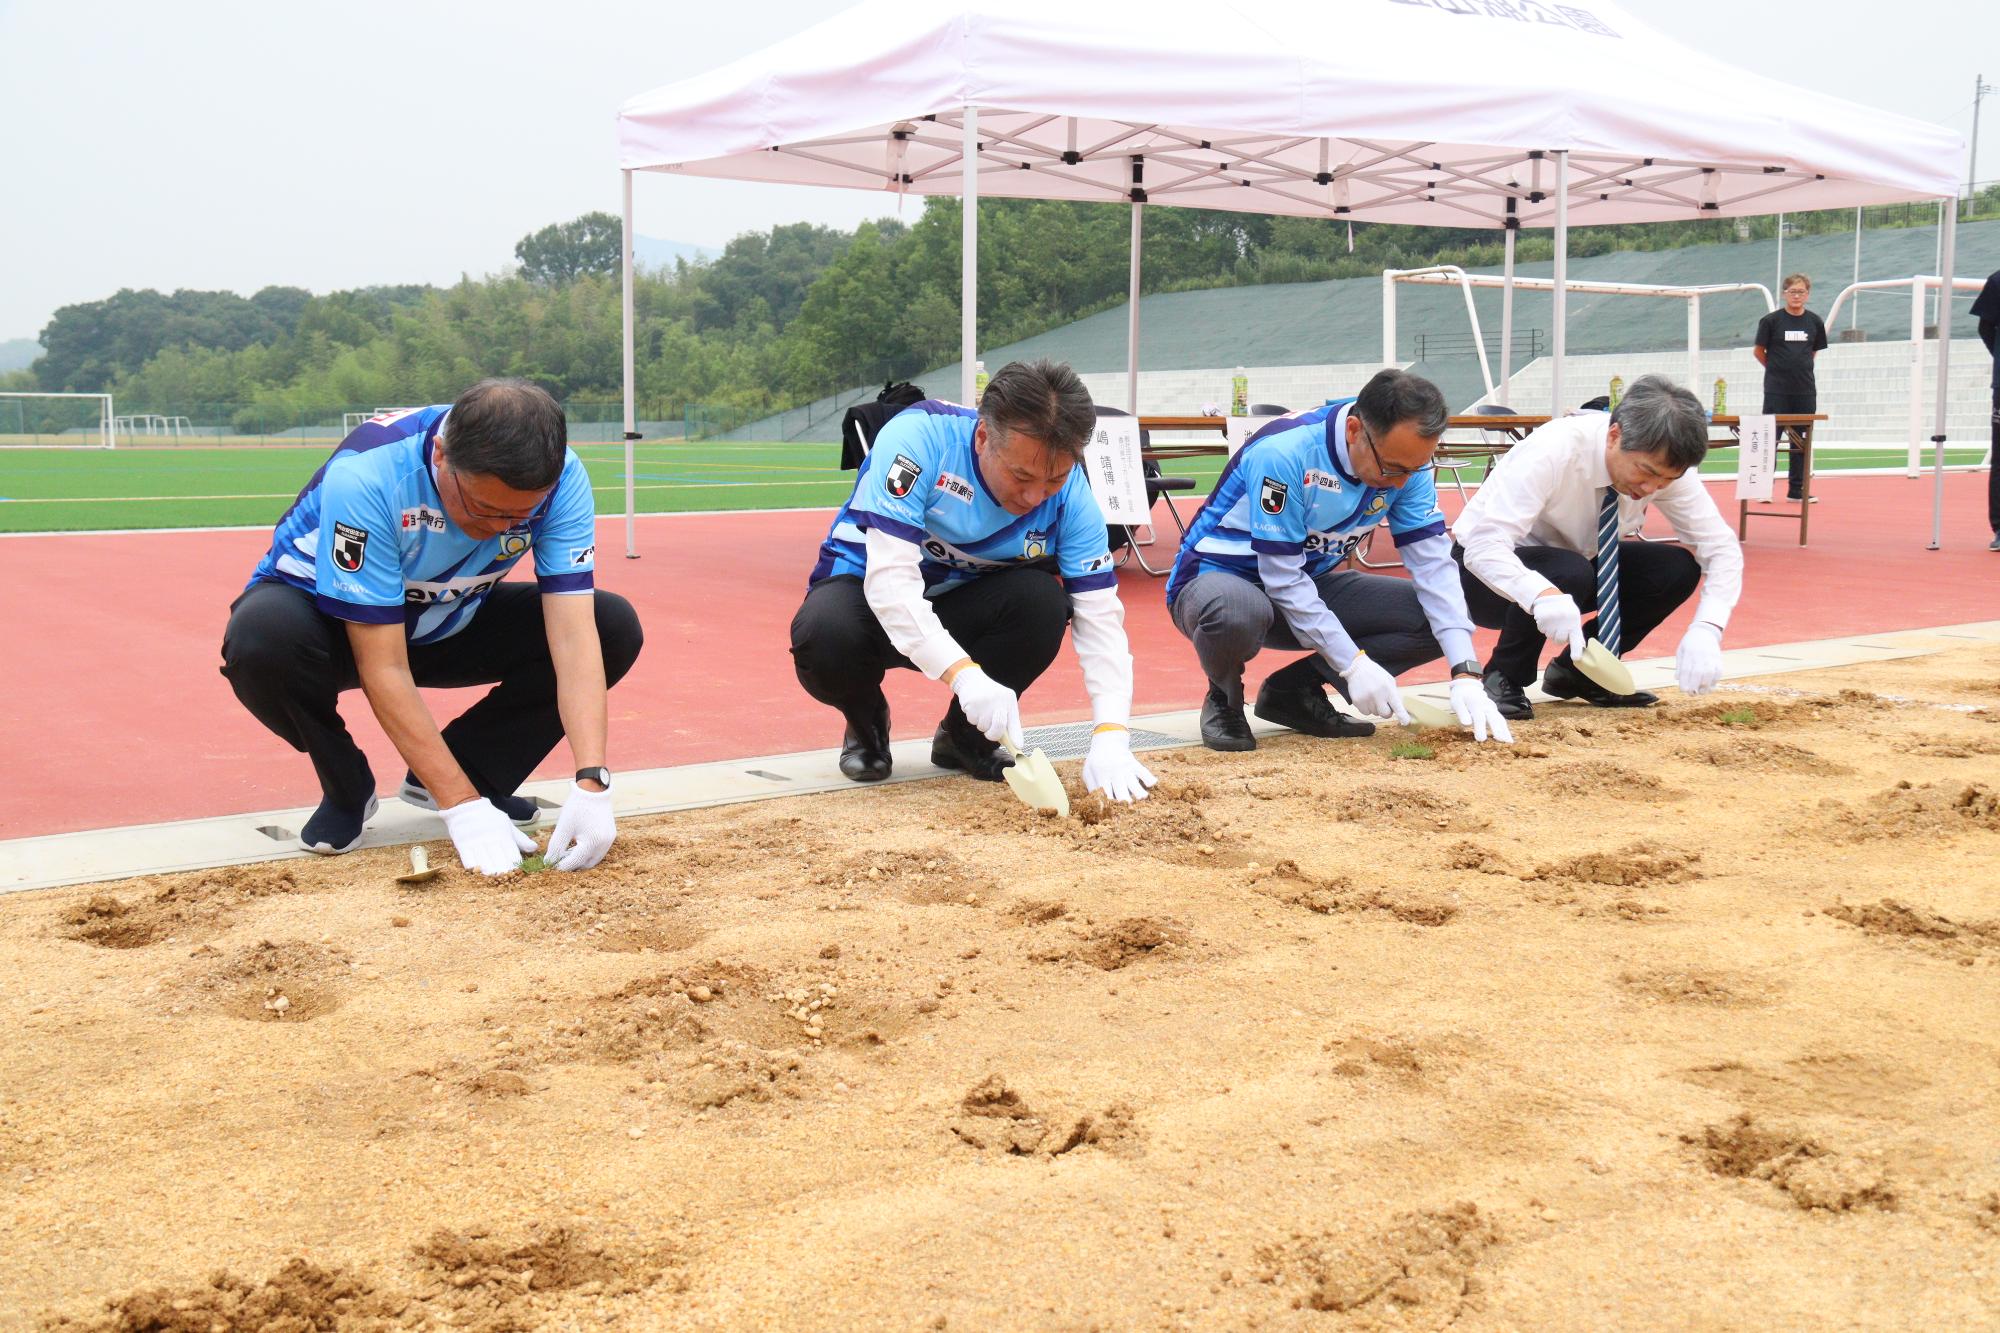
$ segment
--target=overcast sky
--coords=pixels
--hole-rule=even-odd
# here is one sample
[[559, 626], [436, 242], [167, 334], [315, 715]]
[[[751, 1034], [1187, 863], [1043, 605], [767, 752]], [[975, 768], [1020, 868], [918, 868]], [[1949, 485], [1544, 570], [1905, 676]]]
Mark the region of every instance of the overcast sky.
[[[844, 0], [751, 0], [747, 3], [355, 0], [309, 5], [267, 0], [0, 0], [0, 340], [36, 335], [56, 306], [105, 297], [121, 287], [257, 289], [275, 283], [321, 290], [394, 282], [445, 282], [504, 269], [525, 232], [595, 209], [618, 210], [613, 116], [623, 99], [739, 57], [845, 7]], [[1671, 36], [1791, 82], [1970, 132], [1975, 75], [2000, 85], [2000, 5], [1991, 0], [1624, 0], [1625, 6]], [[717, 247], [736, 233], [804, 219], [845, 227], [896, 210], [875, 194], [641, 176], [635, 191], [641, 233]], [[1986, 99], [1979, 179], [2000, 178], [2000, 96]]]

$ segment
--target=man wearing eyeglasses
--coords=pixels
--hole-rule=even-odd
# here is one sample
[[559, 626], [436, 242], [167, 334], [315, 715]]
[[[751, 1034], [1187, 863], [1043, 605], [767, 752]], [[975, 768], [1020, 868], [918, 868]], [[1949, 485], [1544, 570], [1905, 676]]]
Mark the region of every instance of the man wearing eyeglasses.
[[[1200, 718], [1203, 743], [1213, 750], [1242, 751], [1256, 748], [1244, 709], [1244, 665], [1263, 648], [1310, 654], [1268, 675], [1255, 700], [1259, 717], [1306, 734], [1328, 738], [1371, 735], [1375, 726], [1339, 711], [1325, 695], [1329, 683], [1361, 712], [1410, 724], [1394, 677], [1441, 655], [1452, 664], [1451, 702], [1458, 719], [1480, 739], [1512, 740], [1510, 731], [1483, 691], [1464, 599], [1429, 467], [1448, 417], [1442, 396], [1431, 382], [1393, 369], [1374, 375], [1358, 396], [1278, 419], [1257, 432], [1230, 460], [1187, 532], [1165, 591], [1174, 623], [1192, 642], [1209, 683]], [[1410, 579], [1341, 570], [1341, 565], [1373, 528], [1386, 523], [1410, 573]]]
[[[534, 802], [513, 793], [565, 735], [578, 768], [547, 851], [556, 869], [586, 869], [599, 863], [615, 836], [606, 755], [606, 692], [635, 662], [643, 636], [629, 601], [594, 587], [594, 504], [588, 476], [567, 441], [563, 411], [546, 392], [521, 380], [486, 380], [450, 404], [382, 414], [348, 435], [295, 499], [231, 614], [223, 645], [223, 673], [251, 714], [313, 763], [323, 798], [299, 837], [305, 850], [334, 855], [354, 848], [377, 805], [375, 777], [337, 710], [339, 693], [358, 687], [409, 767], [399, 795], [407, 802], [440, 812], [463, 865], [485, 875], [513, 870], [536, 844], [524, 832], [539, 816]], [[460, 687], [495, 684], [495, 688], [440, 731], [417, 687]], [[513, 565], [533, 552], [536, 584], [502, 582]]]

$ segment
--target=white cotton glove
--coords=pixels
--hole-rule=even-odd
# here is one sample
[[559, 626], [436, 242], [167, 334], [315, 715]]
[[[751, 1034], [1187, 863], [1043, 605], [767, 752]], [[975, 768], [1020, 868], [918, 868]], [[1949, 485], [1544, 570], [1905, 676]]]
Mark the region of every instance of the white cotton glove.
[[1679, 644], [1676, 657], [1677, 682], [1683, 694], [1698, 695], [1713, 689], [1719, 681], [1722, 670], [1721, 645], [1721, 630], [1708, 623], [1698, 621], [1691, 625]]
[[1108, 800], [1130, 803], [1148, 796], [1147, 788], [1155, 784], [1157, 778], [1131, 753], [1129, 729], [1116, 727], [1094, 733], [1083, 768], [1083, 781], [1088, 791], [1101, 791]]
[[1350, 701], [1359, 712], [1377, 717], [1391, 718], [1405, 726], [1412, 724], [1393, 677], [1364, 653], [1357, 653], [1351, 664], [1342, 674], [1348, 683]]
[[1476, 741], [1485, 742], [1490, 737], [1505, 744], [1514, 742], [1511, 730], [1479, 678], [1461, 676], [1453, 679], [1450, 685], [1450, 700], [1453, 710], [1461, 724], [1471, 729]]
[[486, 798], [478, 798], [440, 811], [449, 835], [464, 868], [485, 875], [499, 875], [519, 868], [524, 853], [535, 851], [536, 843], [521, 831]]
[[1585, 639], [1582, 631], [1580, 611], [1574, 599], [1565, 594], [1539, 596], [1532, 601], [1529, 608], [1542, 634], [1548, 639], [1567, 642], [1573, 657], [1581, 654], [1585, 647]]
[[573, 784], [571, 792], [563, 804], [545, 855], [545, 861], [552, 868], [563, 871], [587, 870], [598, 865], [612, 844], [615, 836], [615, 824], [610, 790], [594, 792]]
[[989, 739], [997, 742], [1004, 740], [1017, 751], [1025, 749], [1017, 695], [1013, 690], [994, 680], [975, 664], [963, 667], [952, 680], [951, 688], [970, 723]]

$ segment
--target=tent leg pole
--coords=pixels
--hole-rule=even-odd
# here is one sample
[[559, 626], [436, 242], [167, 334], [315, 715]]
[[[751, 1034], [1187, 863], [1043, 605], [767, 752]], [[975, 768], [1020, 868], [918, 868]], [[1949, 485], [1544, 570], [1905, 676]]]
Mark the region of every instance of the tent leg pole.
[[1921, 460], [1924, 342], [1924, 283], [1920, 277], [1912, 277], [1911, 282], [1910, 332], [1910, 384], [1909, 393], [1907, 474], [1913, 478], [1920, 476]]
[[1957, 209], [1953, 207], [1945, 212], [1941, 231], [1939, 277], [1940, 284], [1936, 319], [1938, 335], [1936, 410], [1936, 428], [1933, 437], [1933, 524], [1930, 550], [1941, 550], [1945, 447], [1947, 425], [1949, 351], [1956, 220]]
[[960, 401], [969, 407], [975, 403], [975, 364], [977, 357], [977, 273], [978, 140], [976, 107], [967, 106], [964, 113], [963, 142], [964, 184], [962, 194], [961, 341], [962, 347]]
[[1144, 204], [1135, 202], [1131, 204], [1129, 274], [1128, 358], [1127, 377], [1127, 410], [1133, 417], [1138, 415], [1138, 381], [1141, 279], [1142, 219]]
[[1701, 384], [1700, 349], [1700, 294], [1689, 296], [1687, 303], [1687, 333], [1689, 364], [1688, 388], [1699, 397], [1708, 397], [1712, 405], [1712, 395], [1704, 395]]
[[633, 174], [630, 169], [622, 171], [622, 228], [621, 251], [622, 287], [622, 379], [625, 482], [626, 557], [636, 560], [635, 457], [636, 424], [635, 397]]
[[1567, 149], [1554, 152], [1556, 169], [1552, 336], [1551, 417], [1562, 415], [1564, 400], [1564, 363], [1566, 348], [1566, 297], [1568, 221], [1568, 165]]
[[[1509, 381], [1512, 369], [1516, 229], [1510, 216], [1504, 239], [1504, 268], [1499, 379], [1495, 400], [1500, 406], [1508, 406], [1510, 402]], [[1510, 199], [1509, 206], [1511, 214], [1513, 203]]]

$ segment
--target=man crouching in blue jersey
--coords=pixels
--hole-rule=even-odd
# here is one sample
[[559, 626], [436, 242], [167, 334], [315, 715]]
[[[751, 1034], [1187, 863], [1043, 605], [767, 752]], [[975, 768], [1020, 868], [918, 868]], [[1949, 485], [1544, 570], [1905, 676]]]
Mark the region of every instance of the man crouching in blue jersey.
[[[1394, 677], [1441, 654], [1451, 663], [1453, 712], [1480, 740], [1513, 738], [1482, 686], [1469, 619], [1430, 469], [1447, 417], [1443, 398], [1433, 383], [1397, 370], [1383, 370], [1356, 397], [1278, 419], [1260, 430], [1230, 460], [1187, 532], [1165, 591], [1174, 623], [1192, 641], [1209, 683], [1200, 722], [1204, 745], [1227, 752], [1256, 748], [1243, 706], [1244, 665], [1264, 647], [1312, 653], [1266, 677], [1254, 707], [1264, 720], [1320, 737], [1369, 736], [1375, 727], [1339, 712], [1324, 694], [1329, 682], [1361, 712], [1410, 724]], [[1366, 534], [1385, 521], [1410, 572], [1410, 579], [1339, 570]]]
[[950, 686], [954, 697], [932, 740], [931, 762], [994, 782], [1012, 762], [996, 742], [1023, 748], [1018, 698], [1052, 663], [1070, 621], [1096, 725], [1082, 775], [1087, 788], [1123, 802], [1144, 798], [1155, 779], [1130, 751], [1131, 660], [1102, 513], [1077, 462], [1096, 421], [1089, 394], [1067, 365], [1011, 362], [991, 378], [978, 411], [933, 399], [908, 407], [882, 427], [825, 542], [791, 631], [796, 674], [811, 697], [839, 709], [847, 722], [839, 767], [852, 781], [881, 781], [891, 773], [888, 703], [880, 686], [889, 667], [913, 668]]
[[[223, 643], [223, 673], [252, 715], [313, 762], [324, 796], [299, 839], [306, 850], [333, 855], [354, 848], [377, 807], [374, 776], [337, 710], [338, 695], [357, 686], [409, 767], [400, 794], [405, 801], [440, 812], [463, 866], [484, 875], [513, 870], [536, 844], [519, 830], [534, 825], [538, 809], [514, 791], [566, 734], [578, 770], [546, 853], [550, 865], [572, 871], [597, 865], [615, 838], [606, 751], [607, 689], [633, 665], [643, 642], [637, 617], [626, 599], [594, 588], [594, 504], [584, 465], [567, 446], [564, 412], [546, 392], [522, 380], [486, 380], [450, 404], [378, 416], [347, 436], [278, 523], [269, 550], [233, 607]], [[416, 687], [496, 684], [495, 688], [440, 731]], [[501, 580], [532, 549], [537, 586]]]

